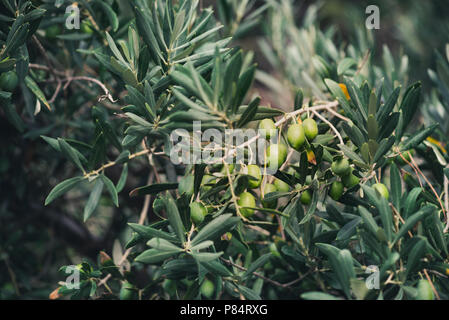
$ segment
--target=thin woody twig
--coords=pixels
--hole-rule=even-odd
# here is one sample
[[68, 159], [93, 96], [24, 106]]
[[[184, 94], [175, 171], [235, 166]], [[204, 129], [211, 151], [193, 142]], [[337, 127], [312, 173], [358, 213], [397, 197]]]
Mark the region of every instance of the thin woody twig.
[[104, 92], [104, 95], [99, 98], [99, 101], [106, 99], [106, 98], [113, 103], [117, 101], [112, 96], [109, 91], [103, 83], [97, 79], [85, 76], [77, 76], [73, 77], [69, 77], [65, 79], [61, 80], [64, 82], [81, 81], [85, 81], [92, 82], [96, 84], [101, 87], [101, 88]]
[[[328, 103], [299, 109], [295, 111], [285, 114], [282, 118], [275, 123], [275, 127], [278, 127], [290, 119], [295, 117], [296, 115], [311, 111], [312, 112], [320, 110], [329, 110], [338, 106], [338, 101], [333, 101]], [[229, 150], [222, 158], [218, 159], [215, 163], [221, 162], [230, 157], [235, 155], [238, 149], [244, 148], [250, 145], [262, 136], [258, 133], [257, 135], [248, 140], [244, 143]]]
[[441, 300], [441, 299], [430, 278], [428, 274], [426, 269], [423, 269], [423, 271], [428, 281], [429, 282], [434, 293], [437, 298], [437, 300]]
[[[30, 64], [30, 68], [50, 71], [56, 79], [52, 80], [57, 82], [57, 87], [52, 97], [49, 101], [49, 103], [54, 102], [62, 87], [62, 83], [66, 83], [63, 88], [65, 91], [69, 85], [74, 81], [85, 81], [94, 83], [98, 85], [103, 91], [104, 95], [99, 98], [99, 102], [100, 101], [107, 99], [113, 103], [117, 102], [112, 96], [110, 92], [102, 82], [95, 78], [90, 77], [86, 76], [67, 76], [67, 74], [61, 71], [55, 69], [51, 66], [48, 66], [36, 64]], [[66, 76], [62, 79], [58, 76]], [[50, 64], [50, 62], [48, 59], [47, 63]]]
[[[427, 178], [420, 169], [418, 165], [415, 161], [413, 157], [409, 151], [408, 150], [408, 154], [414, 167], [415, 167], [418, 172], [423, 178], [428, 185], [429, 186], [436, 197], [442, 209], [443, 213], [447, 219], [447, 212], [442, 202], [440, 197], [429, 180]], [[402, 155], [401, 153], [401, 157], [406, 161], [407, 161]], [[409, 164], [410, 166], [410, 161]]]
[[313, 110], [312, 109], [312, 113], [315, 115], [324, 122], [329, 125], [329, 126], [336, 135], [338, 137], [340, 144], [344, 145], [344, 142], [339, 132], [338, 131], [332, 123], [330, 122], [319, 114], [319, 113]]

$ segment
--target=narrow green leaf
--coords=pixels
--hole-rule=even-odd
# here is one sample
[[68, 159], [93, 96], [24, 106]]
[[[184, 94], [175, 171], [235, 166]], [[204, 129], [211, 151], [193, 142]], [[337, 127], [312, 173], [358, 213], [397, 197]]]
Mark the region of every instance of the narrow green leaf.
[[51, 111], [51, 108], [44, 94], [40, 89], [36, 83], [30, 76], [26, 76], [25, 79], [25, 84], [41, 102]]
[[240, 117], [239, 121], [238, 121], [236, 126], [237, 128], [241, 128], [249, 122], [254, 120], [254, 116], [257, 114], [258, 108], [260, 102], [260, 98], [258, 97], [253, 100], [250, 103], [243, 113]]
[[46, 205], [50, 204], [53, 200], [67, 192], [73, 188], [80, 182], [85, 178], [82, 177], [75, 177], [68, 179], [61, 182], [53, 188], [45, 200], [45, 205]]
[[311, 291], [312, 292], [308, 292], [301, 294], [301, 298], [307, 300], [342, 300], [341, 298], [325, 293], [321, 292], [317, 292]]
[[167, 240], [171, 242], [175, 242], [179, 240], [173, 235], [158, 229], [148, 226], [143, 226], [138, 224], [132, 223], [128, 223], [132, 230], [136, 232], [142, 237], [145, 239], [149, 240], [152, 238], [161, 238]]
[[74, 148], [69, 145], [64, 139], [58, 138], [58, 141], [61, 152], [70, 160], [74, 163], [75, 163], [78, 168], [84, 173], [85, 172], [77, 153]]
[[400, 211], [400, 206], [402, 195], [402, 183], [400, 173], [398, 167], [393, 162], [390, 168], [390, 179], [392, 202], [395, 208]]
[[232, 214], [223, 214], [209, 222], [205, 227], [203, 227], [193, 239], [191, 244], [194, 246], [206, 240], [214, 240], [222, 235], [226, 232], [230, 231], [241, 219], [237, 217], [232, 217]]
[[191, 255], [199, 262], [210, 262], [218, 259], [223, 253], [223, 252], [214, 253], [206, 252], [192, 252]]
[[403, 152], [416, 147], [429, 136], [433, 133], [433, 132], [438, 126], [439, 125], [436, 123], [422, 130], [418, 130], [416, 133], [406, 140], [405, 141], [401, 146], [400, 151]]
[[117, 190], [115, 186], [111, 180], [103, 174], [100, 175], [100, 176], [104, 183], [106, 187], [106, 188], [111, 196], [111, 198], [115, 206], [117, 207], [119, 206], [118, 201], [118, 197]]
[[393, 243], [394, 244], [402, 237], [420, 221], [433, 212], [435, 209], [433, 206], [429, 205], [424, 207], [414, 214], [408, 218], [405, 222], [401, 227], [394, 240]]
[[130, 197], [143, 196], [141, 195], [153, 194], [153, 195], [163, 191], [170, 190], [172, 190], [178, 188], [178, 183], [156, 183], [158, 184], [154, 184], [141, 187], [132, 190], [129, 195]]
[[147, 242], [147, 245], [155, 249], [157, 249], [161, 251], [168, 251], [179, 252], [183, 251], [183, 249], [178, 247], [165, 239], [161, 238], [153, 238]]
[[84, 218], [84, 222], [87, 221], [98, 205], [102, 192], [104, 184], [102, 180], [97, 178], [94, 185], [93, 189], [84, 208], [84, 212], [83, 216]]
[[163, 261], [169, 258], [178, 253], [178, 251], [161, 251], [153, 248], [145, 251], [136, 257], [134, 261], [146, 264], [155, 264]]
[[[181, 243], [185, 243], [186, 239], [185, 238], [185, 233], [186, 231], [182, 222], [177, 205], [172, 197], [169, 193], [166, 194], [168, 194], [166, 202], [166, 208], [168, 219], [178, 238], [181, 242]], [[194, 245], [193, 243], [192, 241], [192, 245]]]

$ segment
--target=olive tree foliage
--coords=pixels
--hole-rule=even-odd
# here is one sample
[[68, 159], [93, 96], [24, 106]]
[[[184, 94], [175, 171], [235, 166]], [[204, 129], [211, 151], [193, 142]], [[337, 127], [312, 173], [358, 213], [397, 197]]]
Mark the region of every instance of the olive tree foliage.
[[[70, 30], [51, 37], [48, 27], [65, 21], [67, 1], [3, 1], [3, 6], [10, 7], [9, 17], [2, 17], [2, 44], [0, 72], [16, 70], [25, 110], [14, 104], [16, 93], [1, 91], [3, 113], [14, 128], [31, 138], [45, 142], [48, 164], [43, 164], [45, 175], [57, 169], [62, 180], [52, 181], [45, 199], [39, 199], [42, 213], [71, 195], [80, 197], [74, 206], [66, 209], [86, 224], [108, 208], [123, 215], [126, 232], [112, 235], [114, 244], [109, 253], [100, 243], [89, 251], [90, 258], [75, 267], [80, 273], [79, 288], [67, 283], [58, 287], [49, 297], [145, 299], [242, 299], [387, 299], [448, 298], [447, 193], [444, 175], [447, 155], [431, 136], [440, 126], [432, 121], [425, 127], [414, 126], [422, 101], [421, 82], [407, 83], [407, 57], [394, 57], [385, 45], [379, 59], [373, 59], [373, 36], [361, 30], [355, 43], [337, 45], [335, 27], [321, 32], [316, 21], [316, 7], [309, 7], [303, 25], [297, 26], [290, 1], [218, 1], [215, 9], [201, 6], [199, 1], [79, 1], [85, 30]], [[263, 119], [272, 119], [279, 132], [279, 142], [289, 147], [276, 173], [259, 178], [245, 172], [246, 163], [231, 165], [225, 162], [174, 165], [170, 160], [170, 135], [176, 128], [192, 132], [194, 121], [200, 121], [203, 129], [212, 128], [222, 131], [256, 126]], [[254, 62], [254, 54], [237, 47], [236, 42], [261, 21], [269, 21], [259, 49], [280, 74], [276, 77], [260, 70]], [[253, 90], [256, 79], [277, 93], [292, 96], [293, 105], [274, 108], [263, 104]], [[308, 135], [300, 146], [293, 148], [287, 132], [293, 123], [304, 124], [313, 117], [317, 124], [317, 134]], [[65, 59], [55, 59], [59, 52], [50, 48], [51, 38], [64, 42]], [[44, 59], [35, 64], [26, 53], [32, 49]], [[73, 270], [66, 265], [60, 269], [62, 281]], [[130, 197], [143, 202], [143, 209], [129, 204]], [[438, 75], [444, 80], [446, 64], [441, 63]], [[242, 201], [243, 196], [255, 199], [254, 205]], [[447, 88], [438, 82], [442, 98]], [[278, 187], [265, 193], [267, 183]], [[222, 145], [226, 152], [239, 146]], [[37, 23], [45, 15], [51, 18], [41, 21], [42, 31]], [[92, 249], [99, 259], [91, 259]], [[201, 218], [195, 216], [201, 207]], [[92, 68], [96, 76], [88, 76]]]

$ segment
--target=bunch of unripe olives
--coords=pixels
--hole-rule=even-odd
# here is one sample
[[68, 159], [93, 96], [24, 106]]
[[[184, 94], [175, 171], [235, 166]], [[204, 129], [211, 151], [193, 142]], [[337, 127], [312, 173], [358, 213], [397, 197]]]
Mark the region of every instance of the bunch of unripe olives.
[[[272, 181], [268, 180], [262, 183], [263, 179], [261, 168], [257, 165], [250, 164], [243, 168], [242, 173], [248, 175], [248, 189], [255, 189], [260, 188], [261, 197], [260, 202], [264, 208], [275, 209], [278, 204], [278, 199], [266, 199], [267, 194], [275, 192], [289, 192], [291, 187], [285, 182], [277, 178]], [[338, 201], [344, 193], [345, 188], [351, 189], [357, 186], [360, 182], [360, 178], [355, 175], [348, 159], [344, 157], [339, 156], [332, 161], [330, 170], [338, 178], [330, 186], [329, 191], [329, 195], [333, 200]], [[307, 118], [299, 123], [294, 123], [289, 126], [287, 130], [287, 137], [288, 145], [300, 153], [306, 149], [308, 145], [306, 142], [310, 143], [315, 139], [318, 134], [318, 127], [316, 121], [311, 118]], [[279, 141], [268, 146], [266, 150], [266, 162], [267, 167], [275, 166], [279, 168], [283, 165], [286, 160], [288, 151], [287, 145]], [[240, 213], [246, 218], [250, 218], [254, 213], [256, 206], [256, 199], [250, 190], [245, 190], [236, 195], [238, 198], [237, 203]], [[190, 213], [191, 221], [196, 225], [201, 224], [208, 213], [207, 208], [200, 202], [192, 202], [190, 205]], [[265, 119], [259, 122], [258, 128], [265, 131], [265, 136], [268, 140], [276, 131], [276, 126], [273, 120], [269, 119]], [[299, 198], [300, 202], [305, 205], [309, 205], [312, 200], [312, 194], [310, 190], [297, 183], [295, 190], [304, 189]], [[209, 191], [216, 178], [216, 177], [209, 174], [205, 174], [201, 183], [203, 192]], [[389, 196], [387, 188], [381, 183], [377, 183], [372, 186], [381, 196], [388, 199]], [[221, 174], [226, 175], [228, 170], [232, 172], [236, 166], [229, 164], [227, 170], [224, 165], [221, 170]], [[183, 183], [191, 186], [191, 190], [190, 194], [193, 194], [193, 176], [189, 176], [190, 181]], [[180, 192], [186, 188], [181, 181], [180, 186]], [[297, 175], [296, 170], [290, 167], [292, 174]], [[311, 178], [308, 184], [306, 178], [306, 185], [311, 183]]]

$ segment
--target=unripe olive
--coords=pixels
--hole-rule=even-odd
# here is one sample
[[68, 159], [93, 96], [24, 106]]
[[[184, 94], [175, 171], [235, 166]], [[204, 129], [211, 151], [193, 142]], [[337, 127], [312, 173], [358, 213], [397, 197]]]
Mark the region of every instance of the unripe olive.
[[206, 208], [206, 207], [199, 202], [192, 202], [189, 207], [190, 207], [190, 218], [192, 222], [196, 225], [198, 225], [202, 223], [204, 219], [208, 212]]
[[386, 199], [390, 198], [389, 197], [389, 192], [387, 188], [384, 184], [380, 183], [377, 183], [372, 186], [380, 195]]
[[5, 72], [0, 75], [0, 89], [5, 91], [12, 92], [14, 91], [18, 84], [18, 78], [17, 74], [13, 71], [7, 71], [9, 72]]
[[212, 298], [213, 295], [215, 290], [215, 286], [213, 282], [209, 280], [205, 279], [200, 288], [200, 291], [202, 295], [209, 299]]
[[262, 130], [266, 130], [266, 137], [268, 140], [271, 136], [271, 131], [276, 129], [275, 123], [270, 119], [264, 119], [260, 121], [259, 126], [258, 128]]
[[290, 190], [290, 186], [288, 184], [281, 180], [276, 178], [274, 181], [274, 184], [278, 191], [281, 192], [288, 192]]
[[[278, 191], [275, 185], [273, 184], [266, 183], [264, 187], [264, 193], [263, 191], [264, 197], [269, 193]], [[272, 209], [276, 208], [277, 204], [277, 199], [269, 201], [264, 201], [263, 199], [261, 200], [263, 207]]]
[[342, 158], [332, 162], [331, 167], [332, 171], [337, 175], [342, 176], [344, 176], [350, 172], [350, 167], [349, 162], [346, 158]]
[[[240, 207], [256, 207], [256, 201], [254, 197], [251, 193], [247, 192], [242, 192], [244, 193], [240, 194], [238, 202], [237, 202]], [[254, 209], [245, 208], [241, 208], [240, 211], [243, 216], [247, 218], [251, 217], [254, 213]]]
[[295, 123], [291, 125], [288, 129], [287, 134], [287, 139], [291, 147], [299, 151], [302, 146], [304, 145], [305, 141], [305, 132], [303, 126], [303, 125]]
[[248, 179], [248, 187], [254, 189], [254, 188], [258, 188], [260, 186], [262, 179], [261, 171], [258, 165], [248, 165], [247, 168], [247, 174], [257, 179], [258, 180]]
[[[230, 175], [234, 170], [235, 166], [234, 164], [227, 164]], [[225, 165], [223, 165], [222, 170], [221, 168], [220, 173], [226, 176], [227, 174], [227, 170]]]
[[86, 20], [83, 20], [81, 24], [81, 31], [85, 34], [93, 34], [93, 29], [91, 28], [92, 26], [90, 22]]
[[329, 193], [330, 196], [333, 200], [338, 201], [342, 195], [344, 191], [344, 187], [342, 182], [338, 181], [334, 181], [331, 186]]
[[270, 251], [272, 255], [280, 258], [281, 256], [281, 254], [279, 252], [275, 243], [271, 243], [269, 246]]
[[423, 279], [419, 280], [417, 287], [418, 293], [416, 300], [434, 300], [434, 294], [431, 286], [428, 280]]
[[287, 156], [287, 148], [284, 144], [280, 143], [282, 144], [271, 144], [267, 149], [267, 165], [270, 167], [275, 167], [280, 168], [285, 161]]
[[310, 191], [308, 190], [304, 190], [301, 195], [300, 198], [300, 202], [305, 205], [309, 205], [311, 202], [312, 197]]
[[405, 161], [411, 162], [411, 160], [410, 153], [413, 156], [415, 152], [414, 149], [411, 149], [406, 151], [401, 152], [402, 155], [405, 159], [406, 160], [402, 159], [401, 155], [398, 155], [396, 158], [397, 162], [402, 165], [404, 165], [408, 163]]
[[60, 35], [62, 31], [60, 26], [56, 24], [50, 26], [45, 30], [45, 34], [46, 38], [50, 39], [54, 39], [59, 35]]
[[192, 175], [188, 175], [183, 177], [182, 177], [179, 183], [179, 185], [178, 190], [180, 194], [187, 194], [185, 195], [190, 196], [193, 194], [194, 190], [194, 176]]
[[349, 174], [345, 175], [342, 177], [342, 181], [345, 187], [350, 188], [352, 188], [360, 183], [360, 179], [351, 172]]
[[137, 293], [133, 285], [128, 282], [124, 282], [121, 288], [119, 295], [120, 300], [133, 300], [137, 298]]
[[302, 125], [304, 129], [305, 134], [308, 140], [308, 141], [312, 141], [318, 134], [318, 127], [316, 121], [310, 118], [308, 118], [304, 120]]

